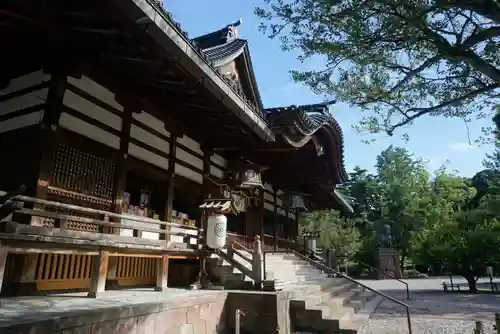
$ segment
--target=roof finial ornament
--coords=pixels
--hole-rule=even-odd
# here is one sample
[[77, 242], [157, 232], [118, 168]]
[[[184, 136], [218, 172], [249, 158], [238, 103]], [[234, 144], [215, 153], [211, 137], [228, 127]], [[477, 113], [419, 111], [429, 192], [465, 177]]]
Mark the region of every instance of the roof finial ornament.
[[243, 21], [241, 17], [239, 20], [232, 24], [228, 25], [227, 39], [229, 41], [236, 38], [239, 38], [239, 30], [237, 27], [242, 24]]
[[228, 27], [235, 27], [239, 26], [243, 23], [243, 19], [241, 17], [239, 20], [233, 23], [228, 25]]

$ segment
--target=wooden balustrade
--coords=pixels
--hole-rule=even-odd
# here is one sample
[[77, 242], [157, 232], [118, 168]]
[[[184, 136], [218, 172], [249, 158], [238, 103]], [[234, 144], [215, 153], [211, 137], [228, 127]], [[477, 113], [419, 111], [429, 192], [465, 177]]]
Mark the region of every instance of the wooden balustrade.
[[[296, 239], [287, 239], [278, 237], [276, 241], [277, 241], [277, 249], [280, 250], [285, 250], [289, 249], [298, 250], [302, 247], [297, 241]], [[274, 250], [275, 240], [273, 235], [264, 235], [262, 246], [265, 250]]]
[[237, 242], [236, 246], [239, 247], [239, 245], [240, 245], [246, 248], [251, 247], [251, 244], [250, 247], [248, 243], [247, 236], [245, 235], [241, 235], [236, 233], [232, 233], [228, 232], [227, 235], [227, 242], [228, 246], [231, 242]]
[[[169, 254], [189, 253], [196, 257], [196, 251], [200, 249], [201, 230], [196, 227], [166, 222], [144, 217], [116, 213], [74, 205], [24, 196], [16, 196], [13, 201], [25, 203], [24, 207], [0, 222], [0, 264], [6, 261], [7, 254], [24, 254], [27, 261], [23, 262], [23, 273], [22, 282], [35, 283], [38, 291], [78, 289], [88, 290], [91, 298], [104, 291], [107, 279], [120, 286], [153, 285], [157, 291], [161, 291], [167, 287], [168, 261]], [[0, 279], [7, 268], [0, 265]]]
[[[252, 249], [249, 249], [233, 239], [227, 241], [227, 253], [218, 251], [218, 255], [227, 261], [245, 275], [253, 279], [256, 286], [261, 286], [264, 279], [264, 263], [263, 252], [260, 237], [256, 236], [252, 245]], [[245, 254], [241, 251], [246, 251], [248, 255]], [[235, 258], [236, 254], [240, 259]], [[236, 236], [233, 233], [232, 236]]]
[[[73, 239], [78, 238], [80, 243], [91, 244], [102, 246], [129, 247], [142, 248], [154, 250], [169, 249], [198, 249], [198, 242], [201, 235], [200, 231], [197, 227], [165, 222], [145, 217], [116, 213], [24, 196], [17, 196], [14, 200], [37, 206], [32, 209], [26, 208], [16, 211], [14, 217], [4, 230], [20, 236], [25, 235], [32, 235], [45, 236], [49, 242], [57, 239]], [[20, 214], [31, 216], [31, 225], [18, 224], [15, 221], [15, 216]], [[178, 240], [172, 241], [176, 237], [181, 237], [182, 243]]]

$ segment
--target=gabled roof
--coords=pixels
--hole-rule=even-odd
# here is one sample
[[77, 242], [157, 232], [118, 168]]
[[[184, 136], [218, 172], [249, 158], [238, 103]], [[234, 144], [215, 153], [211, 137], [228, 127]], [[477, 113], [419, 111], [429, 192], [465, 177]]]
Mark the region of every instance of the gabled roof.
[[247, 40], [240, 39], [237, 27], [243, 22], [240, 20], [232, 24], [227, 25], [221, 29], [192, 39], [192, 41], [197, 47], [201, 48], [204, 54], [214, 65], [217, 68], [236, 60], [240, 60], [243, 67], [244, 73], [240, 73], [246, 82], [242, 81], [243, 89], [247, 90], [246, 94], [248, 98], [252, 99], [257, 108], [262, 112], [263, 106], [260, 94], [257, 85], [250, 54]]
[[[208, 92], [209, 100], [218, 99], [221, 103], [222, 112], [229, 112], [233, 114], [240, 120], [254, 133], [265, 141], [273, 141], [274, 137], [262, 115], [262, 109], [253, 103], [237, 89], [236, 90], [230, 82], [204, 53], [202, 49], [195, 44], [181, 28], [180, 24], [175, 21], [172, 16], [163, 6], [161, 1], [141, 0], [128, 0], [124, 1], [112, 0], [121, 10], [116, 12], [122, 12], [132, 19], [133, 27], [150, 36], [156, 45], [155, 46], [162, 48], [164, 52], [152, 52], [151, 55], [158, 59], [174, 63], [176, 70], [179, 68], [201, 87]], [[138, 38], [137, 43], [144, 43], [143, 39]]]
[[[328, 154], [329, 163], [331, 164], [332, 182], [342, 183], [346, 181], [348, 177], [344, 167], [343, 135], [340, 126], [333, 116], [330, 114], [329, 107], [334, 101], [307, 105], [283, 107], [265, 109], [265, 115], [272, 130], [276, 134], [282, 136], [287, 143], [294, 147], [299, 148], [304, 146], [312, 141], [318, 151], [318, 155], [326, 153]], [[321, 152], [324, 148], [327, 152]]]

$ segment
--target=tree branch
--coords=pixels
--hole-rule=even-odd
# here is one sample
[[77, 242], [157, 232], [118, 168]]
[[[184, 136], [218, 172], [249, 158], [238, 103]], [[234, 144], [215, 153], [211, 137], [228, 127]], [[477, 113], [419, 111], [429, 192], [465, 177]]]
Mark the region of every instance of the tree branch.
[[495, 0], [441, 0], [436, 2], [439, 6], [445, 9], [460, 8], [460, 9], [475, 12], [484, 17], [500, 25], [500, 8]]
[[462, 43], [458, 46], [462, 49], [466, 49], [474, 46], [481, 42], [485, 41], [494, 37], [500, 36], [500, 26], [495, 26], [497, 27], [493, 27], [486, 29], [481, 30], [474, 34], [470, 36]]
[[386, 130], [388, 135], [392, 136], [395, 130], [400, 127], [410, 124], [414, 120], [420, 117], [438, 110], [444, 108], [456, 105], [460, 103], [465, 100], [474, 98], [482, 94], [484, 94], [495, 89], [500, 88], [500, 84], [492, 84], [494, 85], [489, 85], [456, 98], [428, 108], [411, 108], [407, 110], [406, 115], [410, 113], [416, 113], [406, 117], [406, 119], [392, 126]]
[[434, 64], [440, 60], [442, 56], [438, 55], [437, 55], [430, 58], [425, 61], [418, 67], [408, 72], [405, 77], [392, 87], [388, 92], [389, 94], [395, 91], [421, 72], [428, 67]]

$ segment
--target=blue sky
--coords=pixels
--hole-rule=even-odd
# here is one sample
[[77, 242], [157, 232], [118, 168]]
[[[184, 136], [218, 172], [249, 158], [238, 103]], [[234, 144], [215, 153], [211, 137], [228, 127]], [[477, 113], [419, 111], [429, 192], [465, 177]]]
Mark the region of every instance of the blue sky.
[[[253, 14], [253, 8], [262, 4], [264, 0], [219, 0], [215, 1], [199, 0], [166, 0], [164, 4], [165, 9], [172, 13], [176, 21], [180, 23], [183, 30], [188, 32], [190, 37], [195, 37], [221, 28], [242, 18], [244, 23], [240, 26], [240, 37], [249, 41], [252, 60], [264, 106], [269, 107], [294, 105], [322, 102], [322, 98], [314, 95], [308, 88], [292, 82], [288, 73], [290, 69], [321, 68], [321, 64], [310, 62], [302, 64], [296, 58], [296, 54], [282, 52], [278, 41], [268, 39], [258, 30], [259, 20]], [[377, 154], [390, 145], [405, 147], [416, 155], [425, 159], [429, 170], [434, 171], [446, 162], [449, 169], [456, 170], [463, 176], [471, 176], [482, 169], [481, 162], [485, 154], [492, 151], [492, 146], [488, 145], [477, 146], [468, 144], [467, 130], [462, 120], [431, 117], [422, 118], [412, 126], [400, 131], [399, 136], [404, 132], [409, 133], [410, 141], [406, 143], [399, 139], [397, 133], [392, 138], [381, 134], [376, 136], [376, 142], [367, 145], [360, 141], [371, 137], [357, 133], [350, 127], [360, 121], [362, 113], [359, 109], [339, 104], [332, 106], [331, 110], [343, 129], [345, 142], [345, 160], [348, 171], [357, 165], [372, 171]], [[473, 140], [481, 135], [481, 126], [491, 126], [491, 121], [487, 119], [469, 123], [470, 135]]]

